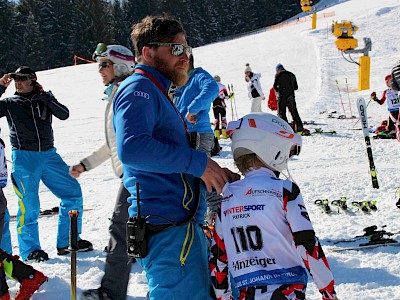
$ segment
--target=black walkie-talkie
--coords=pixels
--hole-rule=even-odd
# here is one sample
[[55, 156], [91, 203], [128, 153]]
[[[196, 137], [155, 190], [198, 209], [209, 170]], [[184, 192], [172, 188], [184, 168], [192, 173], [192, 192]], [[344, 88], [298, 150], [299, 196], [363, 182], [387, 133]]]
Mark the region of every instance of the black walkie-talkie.
[[127, 250], [128, 256], [135, 258], [143, 258], [147, 256], [148, 252], [146, 232], [146, 219], [141, 216], [140, 209], [139, 184], [137, 181], [136, 183], [137, 216], [130, 218], [127, 223]]

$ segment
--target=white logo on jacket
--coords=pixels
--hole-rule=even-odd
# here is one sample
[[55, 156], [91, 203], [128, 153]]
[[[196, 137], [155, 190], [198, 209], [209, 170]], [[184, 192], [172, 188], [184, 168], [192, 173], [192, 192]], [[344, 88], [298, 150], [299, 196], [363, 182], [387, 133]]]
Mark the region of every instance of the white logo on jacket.
[[150, 95], [149, 94], [142, 91], [134, 91], [133, 95], [136, 96], [141, 97], [146, 99], [150, 99]]

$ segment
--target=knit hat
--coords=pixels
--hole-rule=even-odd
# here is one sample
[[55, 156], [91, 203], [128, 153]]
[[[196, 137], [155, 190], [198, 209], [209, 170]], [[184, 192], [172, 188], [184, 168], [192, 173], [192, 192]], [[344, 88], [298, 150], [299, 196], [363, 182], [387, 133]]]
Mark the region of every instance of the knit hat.
[[283, 70], [284, 70], [284, 69], [283, 65], [279, 63], [279, 64], [276, 65], [276, 72]]
[[244, 70], [244, 73], [248, 72], [252, 72], [252, 68], [251, 70], [249, 63], [246, 63], [246, 66]]

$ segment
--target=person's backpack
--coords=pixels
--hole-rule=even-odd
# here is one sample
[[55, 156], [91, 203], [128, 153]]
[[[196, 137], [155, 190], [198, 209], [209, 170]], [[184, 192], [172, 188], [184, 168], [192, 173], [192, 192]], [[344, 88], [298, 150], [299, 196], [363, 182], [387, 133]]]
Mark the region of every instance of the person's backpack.
[[222, 149], [222, 147], [220, 147], [218, 138], [214, 136], [214, 145], [212, 149], [210, 154], [211, 156], [215, 156], [219, 155], [219, 154]]
[[274, 88], [271, 88], [269, 93], [268, 104], [269, 109], [273, 110], [271, 111], [276, 111], [278, 107], [277, 102], [276, 94]]

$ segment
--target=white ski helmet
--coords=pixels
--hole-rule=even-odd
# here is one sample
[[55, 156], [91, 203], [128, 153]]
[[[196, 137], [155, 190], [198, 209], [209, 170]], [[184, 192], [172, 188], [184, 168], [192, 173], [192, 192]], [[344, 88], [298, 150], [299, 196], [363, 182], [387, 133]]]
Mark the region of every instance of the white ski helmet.
[[238, 120], [229, 122], [227, 129], [227, 133], [232, 139], [232, 150], [234, 159], [244, 155], [254, 153], [261, 161], [274, 170], [281, 172], [287, 168], [287, 163], [293, 151], [295, 156], [299, 154], [302, 142], [300, 135], [296, 134], [288, 123], [276, 116], [268, 113], [258, 112], [246, 115]]
[[114, 71], [115, 77], [122, 77], [129, 76], [133, 72], [135, 64], [134, 57], [132, 51], [125, 47], [120, 45], [107, 45], [103, 43], [99, 43], [96, 48], [92, 56], [93, 60], [97, 61], [101, 58], [106, 58], [110, 60], [113, 64]]

